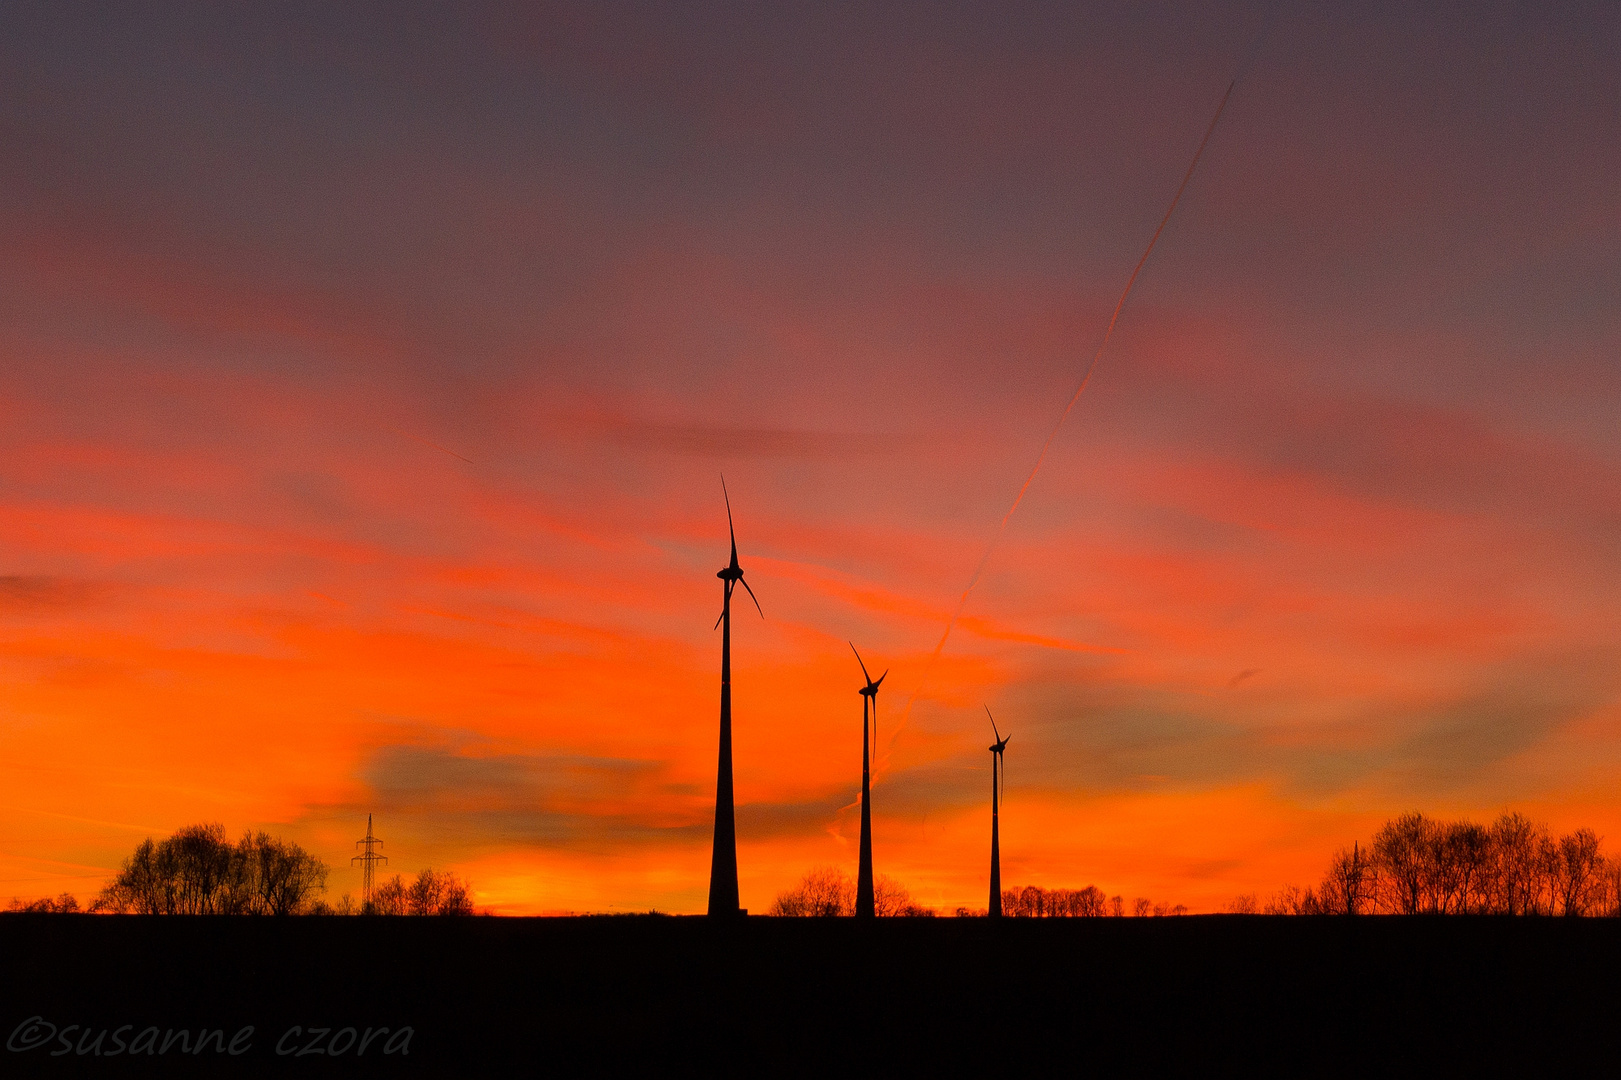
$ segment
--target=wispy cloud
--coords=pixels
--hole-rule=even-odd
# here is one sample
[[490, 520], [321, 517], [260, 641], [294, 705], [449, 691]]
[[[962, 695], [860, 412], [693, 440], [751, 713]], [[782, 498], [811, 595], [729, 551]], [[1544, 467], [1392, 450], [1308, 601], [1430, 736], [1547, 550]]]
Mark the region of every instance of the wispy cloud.
[[24, 613], [38, 611], [55, 611], [92, 603], [105, 597], [113, 588], [109, 583], [86, 580], [33, 575], [0, 575], [0, 613]]

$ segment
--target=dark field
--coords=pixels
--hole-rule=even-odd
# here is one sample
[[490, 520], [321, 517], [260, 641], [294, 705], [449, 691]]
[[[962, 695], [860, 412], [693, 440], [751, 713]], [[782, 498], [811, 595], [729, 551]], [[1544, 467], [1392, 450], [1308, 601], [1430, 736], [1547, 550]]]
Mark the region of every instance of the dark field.
[[[0, 915], [0, 1027], [17, 1045], [19, 1024], [35, 1014], [78, 1039], [127, 1024], [126, 1042], [145, 1028], [223, 1031], [201, 1055], [123, 1056], [64, 1053], [61, 1041], [0, 1056], [0, 1075], [411, 1075], [442, 1076], [626, 1074], [850, 1075], [981, 1072], [985, 1075], [1184, 1074], [1232, 1070], [1291, 1075], [1495, 1074], [1558, 1075], [1595, 1060], [1614, 1073], [1621, 1041], [1621, 920], [1201, 917], [1052, 920], [748, 920], [720, 926], [698, 918], [450, 919], [98, 917]], [[376, 1035], [364, 1056], [318, 1054], [377, 1028], [413, 1028], [407, 1054], [382, 1052], [388, 1036]], [[252, 1024], [235, 1058], [215, 1048]]]

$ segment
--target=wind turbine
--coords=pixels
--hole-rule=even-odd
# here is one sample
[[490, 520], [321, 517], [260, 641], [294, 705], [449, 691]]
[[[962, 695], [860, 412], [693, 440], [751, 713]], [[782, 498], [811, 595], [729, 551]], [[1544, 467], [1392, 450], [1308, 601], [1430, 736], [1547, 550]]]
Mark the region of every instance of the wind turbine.
[[1002, 916], [999, 847], [999, 789], [1005, 785], [1005, 765], [1003, 756], [1009, 737], [1001, 737], [987, 706], [986, 711], [990, 718], [997, 741], [989, 748], [993, 756], [993, 784], [990, 891], [988, 915], [992, 917]]
[[763, 620], [763, 611], [751, 589], [743, 579], [744, 572], [739, 564], [728, 494], [722, 476], [723, 494], [726, 503], [731, 544], [730, 563], [716, 574], [723, 582], [723, 609], [716, 625], [723, 627], [721, 678], [719, 753], [714, 835], [708, 910], [709, 916], [733, 916], [740, 913], [737, 868], [734, 801], [733, 792], [730, 652], [731, 633], [730, 604], [735, 586], [741, 583], [754, 602]]
[[875, 917], [875, 903], [871, 829], [869, 727], [869, 702], [871, 717], [871, 744], [876, 743], [876, 699], [881, 684], [887, 676], [887, 670], [874, 682], [852, 642], [851, 646], [861, 667], [866, 684], [859, 692], [863, 700], [863, 747], [860, 844], [855, 913], [857, 917]]

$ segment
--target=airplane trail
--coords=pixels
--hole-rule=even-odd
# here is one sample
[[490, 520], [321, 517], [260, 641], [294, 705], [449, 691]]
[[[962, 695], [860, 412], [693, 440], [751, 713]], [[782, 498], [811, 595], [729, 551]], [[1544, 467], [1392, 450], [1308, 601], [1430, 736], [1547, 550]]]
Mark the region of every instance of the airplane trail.
[[1085, 391], [1106, 348], [1133, 287], [1186, 189], [1226, 106], [1237, 81], [1236, 76], [1229, 84], [1166, 211], [1154, 231], [1143, 253], [1131, 273], [1109, 319], [1101, 341], [1073, 394], [1044, 442], [1033, 466], [999, 524], [947, 623], [906, 706], [900, 722], [891, 736], [891, 743], [906, 725], [918, 693], [939, 656], [1011, 518], [1022, 502], [1041, 468], [1057, 435]]
[[384, 425], [387, 429], [395, 434], [432, 448], [471, 465], [475, 463], [461, 455], [435, 442], [388, 425]]

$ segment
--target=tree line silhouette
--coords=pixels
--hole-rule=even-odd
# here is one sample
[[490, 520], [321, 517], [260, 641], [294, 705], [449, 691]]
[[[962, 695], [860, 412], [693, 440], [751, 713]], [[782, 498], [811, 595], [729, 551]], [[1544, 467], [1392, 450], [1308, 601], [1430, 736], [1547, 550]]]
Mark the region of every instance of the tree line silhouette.
[[1123, 910], [1123, 897], [1110, 898], [1094, 885], [1090, 885], [1082, 889], [1044, 889], [1035, 885], [1004, 890], [1002, 894], [1002, 909], [1004, 916], [1024, 917], [1094, 917], [1117, 914]]
[[[126, 913], [164, 915], [473, 915], [470, 887], [453, 873], [422, 869], [412, 881], [397, 874], [376, 889], [371, 903], [360, 909], [346, 893], [336, 905], [322, 899], [330, 867], [297, 844], [250, 830], [233, 844], [220, 824], [187, 825], [168, 838], [143, 840], [87, 910], [92, 913]], [[13, 913], [75, 913], [81, 910], [75, 896], [65, 893], [57, 898], [31, 901], [13, 900], [6, 911]]]
[[[1228, 913], [1285, 915], [1462, 914], [1621, 916], [1621, 858], [1605, 856], [1600, 838], [1588, 827], [1559, 836], [1520, 813], [1505, 813], [1488, 826], [1467, 820], [1437, 820], [1414, 811], [1387, 821], [1371, 840], [1334, 853], [1318, 887], [1287, 886], [1264, 902], [1252, 894], [1237, 897], [1227, 906]], [[144, 839], [87, 910], [70, 894], [30, 901], [12, 899], [8, 913], [266, 914], [471, 915], [475, 910], [469, 885], [452, 873], [423, 869], [413, 879], [397, 874], [379, 885], [363, 909], [346, 894], [334, 905], [322, 899], [330, 867], [297, 845], [253, 830], [231, 843], [220, 824], [186, 826], [163, 840]], [[1002, 892], [1003, 914], [1012, 917], [1054, 918], [1182, 915], [1188, 909], [1135, 897], [1128, 909], [1125, 899], [1089, 885], [1081, 889], [1010, 888]], [[818, 866], [773, 901], [770, 914], [791, 917], [854, 915], [857, 884], [838, 867]], [[874, 882], [875, 910], [879, 916], [932, 916], [936, 912], [914, 902], [904, 885], [881, 874]], [[985, 911], [958, 907], [956, 916], [985, 915]]]
[[467, 884], [450, 872], [435, 872], [430, 868], [421, 870], [414, 881], [408, 882], [400, 875], [396, 874], [375, 889], [371, 902], [363, 913], [382, 915], [474, 915], [474, 907]]
[[[1092, 884], [1082, 889], [1048, 889], [1032, 886], [1007, 889], [1002, 892], [1003, 916], [1044, 918], [1124, 916], [1127, 912], [1123, 896], [1109, 896]], [[821, 865], [809, 871], [795, 887], [779, 894], [768, 912], [773, 915], [795, 917], [831, 917], [854, 915], [856, 885], [840, 868]], [[874, 885], [876, 915], [881, 916], [934, 916], [936, 911], [913, 902], [906, 887], [886, 876], [877, 875]], [[1136, 916], [1186, 915], [1186, 906], [1156, 904], [1145, 898], [1135, 898], [1130, 913]], [[986, 910], [960, 907], [953, 913], [959, 917], [986, 916]]]
[[[1004, 916], [1046, 918], [1101, 917], [1121, 917], [1127, 914], [1125, 899], [1122, 895], [1108, 896], [1093, 884], [1081, 889], [1045, 889], [1034, 885], [1004, 890], [1002, 894], [1002, 911]], [[1130, 914], [1137, 917], [1184, 915], [1188, 909], [1182, 904], [1171, 905], [1153, 902], [1147, 898], [1139, 897], [1133, 899]], [[959, 909], [958, 915], [983, 914]]]
[[1558, 837], [1520, 813], [1504, 813], [1488, 827], [1468, 820], [1441, 821], [1414, 811], [1386, 822], [1366, 847], [1359, 843], [1336, 853], [1316, 890], [1287, 886], [1262, 907], [1253, 896], [1239, 897], [1229, 909], [1240, 913], [1353, 915], [1357, 914], [1621, 915], [1621, 860], [1604, 856], [1600, 838], [1588, 827]]
[[[1320, 883], [1312, 889], [1289, 884], [1263, 903], [1253, 893], [1235, 898], [1226, 909], [1228, 913], [1284, 915], [1434, 914], [1602, 916], [1621, 917], [1621, 857], [1605, 856], [1600, 836], [1586, 827], [1558, 836], [1519, 812], [1505, 812], [1488, 826], [1469, 820], [1439, 820], [1412, 811], [1386, 822], [1367, 845], [1359, 842], [1334, 854]], [[1001, 892], [1003, 916], [1041, 918], [1186, 915], [1188, 908], [1135, 898], [1128, 907], [1124, 898], [1089, 885], [1081, 889], [1014, 887]], [[837, 916], [853, 913], [853, 884], [837, 867], [818, 867], [795, 888], [779, 895], [771, 914]], [[903, 888], [888, 878], [879, 878], [879, 914], [922, 914]], [[983, 916], [986, 911], [959, 907], [956, 916]]]
[[[854, 915], [856, 910], [856, 883], [838, 867], [819, 866], [808, 872], [797, 886], [778, 895], [769, 911], [771, 915], [793, 917], [830, 917]], [[881, 873], [874, 878], [874, 912], [878, 917], [919, 916], [934, 916], [934, 910], [914, 904], [906, 887]]]
[[[1037, 886], [1015, 887], [1002, 891], [1002, 914], [1006, 917], [1046, 918], [1123, 917], [1129, 913], [1122, 895], [1109, 896], [1093, 884], [1080, 889], [1047, 889]], [[1134, 917], [1180, 916], [1189, 913], [1185, 905], [1157, 903], [1147, 898], [1138, 897], [1133, 899], [1129, 912]], [[987, 911], [959, 908], [954, 913], [959, 916], [983, 916]]]
[[77, 899], [74, 895], [65, 892], [54, 898], [45, 898], [29, 901], [13, 898], [6, 910], [11, 913], [30, 913], [63, 914], [76, 913], [81, 910]]

